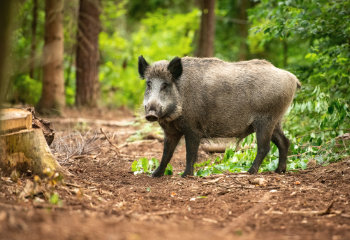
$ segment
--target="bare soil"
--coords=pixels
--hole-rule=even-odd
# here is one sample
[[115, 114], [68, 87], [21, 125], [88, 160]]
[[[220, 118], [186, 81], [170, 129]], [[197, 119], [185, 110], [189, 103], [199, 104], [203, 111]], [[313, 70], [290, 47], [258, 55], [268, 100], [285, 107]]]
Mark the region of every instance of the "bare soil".
[[[174, 168], [174, 175], [154, 179], [144, 174], [134, 175], [130, 169], [131, 163], [140, 157], [154, 157], [160, 159], [162, 152], [162, 142], [156, 139], [138, 141], [127, 143], [126, 139], [141, 127], [125, 124], [110, 126], [102, 126], [91, 124], [79, 124], [73, 123], [55, 123], [56, 135], [52, 149], [59, 162], [69, 174], [65, 176], [62, 182], [47, 182], [43, 179], [40, 185], [30, 173], [20, 176], [18, 180], [13, 176], [11, 178], [2, 174], [0, 181], [0, 239], [140, 239], [335, 239], [350, 239], [350, 159], [326, 166], [318, 166], [303, 171], [291, 172], [281, 175], [273, 173], [262, 173], [255, 175], [229, 173], [202, 178], [196, 177], [182, 178], [177, 174], [183, 171], [185, 166], [185, 146], [181, 142], [171, 162]], [[122, 111], [125, 117], [108, 117], [108, 119], [117, 119], [124, 123], [134, 120], [132, 116]], [[54, 192], [59, 194], [60, 204], [51, 204], [48, 199], [49, 194]], [[199, 155], [199, 161], [207, 160], [210, 156], [201, 151]], [[122, 147], [118, 151], [112, 144]], [[100, 131], [101, 126], [106, 136]], [[106, 135], [111, 142], [107, 142]]]

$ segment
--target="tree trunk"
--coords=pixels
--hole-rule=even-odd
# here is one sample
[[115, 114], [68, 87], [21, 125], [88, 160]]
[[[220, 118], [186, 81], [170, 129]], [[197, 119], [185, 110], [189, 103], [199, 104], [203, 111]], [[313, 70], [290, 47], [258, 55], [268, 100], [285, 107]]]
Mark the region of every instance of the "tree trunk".
[[38, 107], [39, 112], [47, 114], [60, 114], [65, 104], [64, 86], [63, 63], [64, 44], [63, 43], [63, 0], [46, 0], [45, 5], [45, 38], [43, 58], [43, 82], [41, 99], [40, 99]]
[[25, 110], [19, 109], [3, 109], [0, 118], [0, 168], [6, 172], [10, 173], [14, 170], [18, 170], [25, 173], [30, 170], [35, 174], [44, 175], [50, 168], [50, 171], [63, 171], [63, 170], [54, 157], [51, 152], [44, 137], [42, 129], [32, 129], [32, 113]]
[[283, 39], [282, 41], [283, 49], [283, 67], [286, 68], [288, 63], [288, 46], [287, 39]]
[[98, 37], [100, 30], [100, 22], [99, 18], [100, 12], [100, 0], [80, 0], [78, 24], [77, 44], [76, 65], [77, 69], [76, 76], [76, 106], [80, 106], [95, 107], [97, 104], [99, 86], [98, 85], [98, 66], [99, 62], [98, 41]]
[[32, 16], [33, 14], [32, 27], [32, 40], [31, 44], [30, 63], [30, 69], [29, 74], [32, 79], [34, 79], [35, 60], [36, 41], [36, 36], [37, 18], [38, 0], [33, 0], [33, 9]]
[[246, 40], [247, 42], [248, 32], [248, 23], [247, 10], [249, 7], [249, 0], [240, 0], [238, 12], [239, 18], [241, 21], [240, 25], [239, 23], [240, 44], [239, 56], [239, 60], [247, 60], [248, 54], [248, 46]]
[[[0, 60], [0, 108], [2, 103], [5, 99], [8, 89], [9, 81], [9, 70], [11, 61], [10, 54], [11, 45], [12, 41], [11, 37], [12, 35], [13, 25], [16, 7], [20, 5], [18, 0], [13, 0], [11, 1], [0, 1]], [[1, 113], [1, 107], [0, 110]]]
[[197, 52], [196, 56], [200, 57], [210, 57], [214, 56], [214, 48], [215, 26], [215, 0], [200, 0], [201, 9], [202, 11], [201, 20], [200, 31], [199, 42]]

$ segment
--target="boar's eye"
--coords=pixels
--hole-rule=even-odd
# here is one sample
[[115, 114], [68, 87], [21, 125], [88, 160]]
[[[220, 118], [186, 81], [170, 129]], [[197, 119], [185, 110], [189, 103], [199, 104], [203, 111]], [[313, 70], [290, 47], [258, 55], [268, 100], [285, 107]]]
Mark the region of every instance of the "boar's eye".
[[148, 81], [145, 83], [147, 84], [147, 88], [151, 88], [151, 83], [152, 82]]
[[161, 90], [166, 90], [169, 86], [169, 84], [167, 83], [163, 83], [161, 87]]

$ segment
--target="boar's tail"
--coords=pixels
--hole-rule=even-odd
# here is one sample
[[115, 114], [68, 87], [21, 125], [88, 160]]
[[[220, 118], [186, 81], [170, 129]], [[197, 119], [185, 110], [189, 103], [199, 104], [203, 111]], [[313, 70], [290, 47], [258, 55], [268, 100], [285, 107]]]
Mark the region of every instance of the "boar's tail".
[[296, 78], [297, 82], [296, 80], [297, 86], [297, 88], [300, 89], [301, 88], [301, 84], [299, 80], [297, 79]]
[[293, 74], [289, 72], [288, 71], [289, 76], [296, 82], [298, 90], [299, 89], [301, 88], [301, 84], [297, 77]]

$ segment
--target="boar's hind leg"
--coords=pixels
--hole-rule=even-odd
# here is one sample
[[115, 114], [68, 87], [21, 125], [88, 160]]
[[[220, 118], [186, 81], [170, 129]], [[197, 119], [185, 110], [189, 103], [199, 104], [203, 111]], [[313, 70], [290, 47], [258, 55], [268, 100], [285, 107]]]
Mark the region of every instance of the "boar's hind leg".
[[280, 124], [277, 124], [273, 132], [272, 137], [272, 142], [278, 147], [279, 153], [279, 162], [278, 167], [275, 172], [278, 173], [284, 173], [286, 170], [286, 164], [288, 149], [290, 144], [289, 141], [283, 132]]
[[262, 162], [265, 157], [270, 150], [270, 143], [272, 134], [274, 127], [275, 126], [271, 126], [271, 123], [267, 121], [260, 121], [253, 125], [255, 126], [254, 127], [256, 132], [257, 142], [257, 154], [255, 159], [251, 167], [248, 171], [251, 174], [255, 174], [257, 173]]
[[182, 135], [181, 134], [175, 135], [169, 135], [165, 134], [164, 141], [163, 155], [159, 167], [152, 173], [152, 177], [159, 177], [163, 176], [168, 163], [172, 157], [175, 149]]
[[196, 162], [197, 158], [198, 150], [200, 142], [200, 137], [199, 137], [194, 134], [190, 133], [191, 134], [185, 134], [186, 150], [186, 167], [184, 172], [182, 175], [182, 177], [191, 176], [193, 175], [194, 167], [194, 163]]

